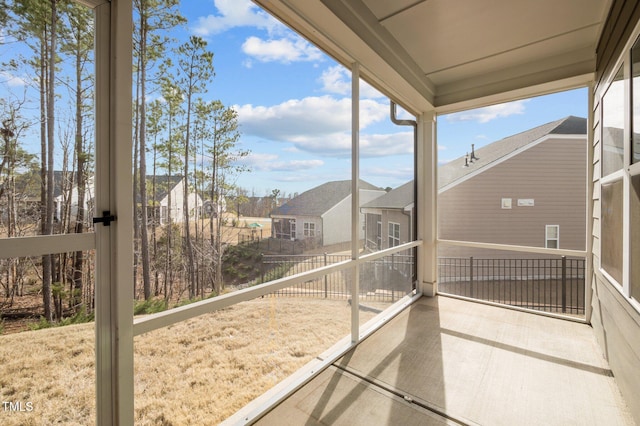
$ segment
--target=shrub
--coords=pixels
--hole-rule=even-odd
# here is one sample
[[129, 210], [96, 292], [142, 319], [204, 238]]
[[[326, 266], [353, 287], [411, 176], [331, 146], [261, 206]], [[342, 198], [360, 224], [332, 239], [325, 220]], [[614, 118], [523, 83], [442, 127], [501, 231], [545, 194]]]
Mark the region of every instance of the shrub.
[[30, 330], [37, 330], [49, 328], [65, 326], [75, 324], [81, 324], [91, 322], [95, 319], [94, 313], [87, 313], [83, 307], [80, 311], [69, 317], [63, 318], [59, 321], [49, 322], [44, 317], [40, 317], [38, 322], [27, 325]]
[[151, 314], [164, 311], [168, 309], [167, 301], [163, 299], [149, 299], [151, 300], [139, 301], [134, 301], [134, 315]]

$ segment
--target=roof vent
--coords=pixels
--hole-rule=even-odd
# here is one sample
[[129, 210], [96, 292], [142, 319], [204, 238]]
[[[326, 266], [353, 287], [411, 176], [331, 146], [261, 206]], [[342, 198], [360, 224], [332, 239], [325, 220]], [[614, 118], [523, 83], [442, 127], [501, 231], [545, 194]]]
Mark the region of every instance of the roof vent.
[[469, 154], [467, 153], [465, 157], [465, 163], [463, 167], [469, 167]]
[[472, 148], [471, 153], [471, 162], [476, 161], [474, 160], [479, 160], [479, 158], [475, 156], [475, 149], [474, 144], [471, 144]]

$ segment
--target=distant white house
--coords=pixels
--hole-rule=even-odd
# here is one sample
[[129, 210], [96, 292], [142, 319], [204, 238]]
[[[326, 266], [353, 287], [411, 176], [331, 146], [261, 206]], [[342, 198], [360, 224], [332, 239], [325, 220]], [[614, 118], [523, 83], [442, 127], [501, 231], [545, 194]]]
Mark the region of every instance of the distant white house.
[[[279, 239], [302, 240], [311, 241], [319, 245], [328, 245], [350, 241], [351, 235], [351, 180], [328, 182], [307, 191], [293, 198], [271, 212], [272, 224], [272, 237]], [[360, 180], [360, 203], [366, 203], [385, 194], [384, 190], [362, 180]], [[361, 228], [359, 239], [364, 238], [364, 230]], [[361, 223], [365, 219], [361, 212]]]
[[[62, 218], [63, 214], [67, 213], [72, 222], [76, 219], [78, 211], [78, 189], [76, 183], [76, 174], [73, 172], [54, 171], [54, 221], [59, 222]], [[93, 191], [94, 189], [93, 176], [87, 179], [84, 198], [85, 220], [89, 219], [93, 213], [92, 209], [94, 197]], [[65, 205], [69, 206], [69, 212], [62, 212]]]
[[[167, 224], [170, 216], [173, 223], [182, 223], [185, 218], [184, 205], [184, 179], [180, 176], [147, 176], [148, 202], [150, 207], [148, 215], [152, 217], [153, 213], [153, 206], [155, 201], [155, 212], [162, 225]], [[193, 218], [197, 218], [204, 204], [202, 198], [194, 191], [190, 191], [188, 195], [188, 203], [190, 208], [189, 217]]]

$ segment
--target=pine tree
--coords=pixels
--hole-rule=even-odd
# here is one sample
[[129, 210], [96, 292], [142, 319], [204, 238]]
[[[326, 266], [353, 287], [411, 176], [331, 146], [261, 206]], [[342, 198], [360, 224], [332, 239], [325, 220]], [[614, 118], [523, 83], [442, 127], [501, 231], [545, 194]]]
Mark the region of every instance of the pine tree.
[[196, 295], [196, 279], [194, 253], [190, 225], [190, 216], [191, 208], [189, 204], [189, 172], [191, 140], [192, 114], [195, 103], [195, 94], [202, 92], [213, 77], [213, 53], [206, 50], [207, 44], [201, 37], [192, 36], [188, 41], [177, 48], [179, 76], [177, 83], [184, 94], [186, 102], [186, 111], [183, 170], [184, 183], [183, 188], [184, 195], [183, 199], [184, 233], [183, 240], [187, 266], [187, 281], [189, 285], [189, 298], [193, 299]]
[[[139, 161], [138, 172], [136, 178], [139, 186], [140, 216], [140, 223], [137, 224], [137, 214], [134, 221], [136, 223], [135, 232], [140, 231], [140, 255], [142, 259], [142, 267], [143, 289], [145, 301], [151, 298], [150, 268], [148, 230], [148, 215], [147, 211], [148, 201], [146, 182], [146, 162], [147, 148], [146, 144], [147, 132], [146, 118], [147, 80], [148, 71], [155, 61], [162, 57], [166, 44], [171, 40], [166, 36], [160, 35], [161, 31], [166, 31], [186, 21], [177, 10], [178, 0], [134, 0], [134, 8], [138, 15], [134, 37], [134, 50], [136, 54], [137, 62], [136, 91], [137, 95], [136, 110], [136, 139], [139, 155], [135, 160]], [[134, 204], [137, 200], [136, 193], [138, 188], [134, 183]]]

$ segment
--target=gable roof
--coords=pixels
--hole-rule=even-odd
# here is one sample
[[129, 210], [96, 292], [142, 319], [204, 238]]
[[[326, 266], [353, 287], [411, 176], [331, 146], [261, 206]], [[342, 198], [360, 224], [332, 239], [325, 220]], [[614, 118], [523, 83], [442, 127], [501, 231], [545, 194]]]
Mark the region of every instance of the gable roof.
[[[510, 136], [482, 147], [475, 151], [477, 159], [468, 167], [464, 167], [464, 156], [438, 167], [438, 185], [440, 189], [474, 172], [490, 166], [498, 160], [519, 150], [523, 150], [527, 146], [543, 137], [551, 134], [564, 135], [586, 135], [587, 124], [585, 118], [571, 116], [548, 123], [518, 134]], [[364, 205], [363, 208], [400, 209], [412, 204], [414, 197], [412, 180], [392, 190], [386, 194]]]
[[524, 148], [528, 145], [548, 135], [586, 135], [587, 123], [585, 118], [569, 116], [505, 138], [484, 146], [475, 150], [476, 159], [465, 168], [465, 155], [438, 167], [438, 187], [441, 189], [466, 176], [481, 169], [489, 166], [496, 161], [504, 157]]
[[[182, 181], [182, 176], [178, 175], [155, 175], [155, 200], [158, 202], [165, 198], [169, 192], [171, 190]], [[148, 201], [151, 202], [153, 198], [153, 192], [154, 188], [152, 184], [154, 177], [153, 175], [147, 175], [146, 177], [148, 194], [147, 195]], [[137, 194], [137, 202], [141, 202], [139, 191]]]
[[[39, 200], [40, 198], [40, 190], [41, 180], [40, 171], [34, 173], [28, 172], [16, 176], [16, 191], [26, 197]], [[60, 197], [63, 193], [63, 189], [75, 188], [76, 184], [76, 172], [68, 171], [64, 172], [59, 170], [54, 170], [54, 187], [53, 194], [54, 198]]]
[[[320, 216], [332, 208], [351, 194], [351, 180], [328, 182], [304, 192], [275, 209], [271, 212], [271, 216], [295, 215], [314, 216]], [[360, 190], [380, 190], [381, 189], [363, 180], [360, 180]]]
[[363, 205], [362, 208], [398, 209], [403, 209], [405, 208], [414, 202], [414, 189], [413, 180], [408, 182]]

